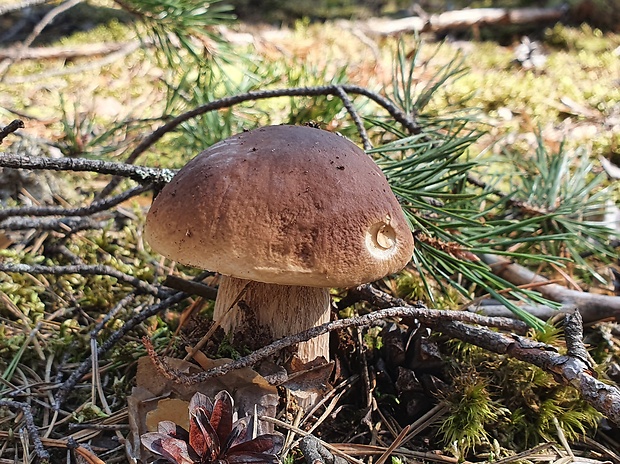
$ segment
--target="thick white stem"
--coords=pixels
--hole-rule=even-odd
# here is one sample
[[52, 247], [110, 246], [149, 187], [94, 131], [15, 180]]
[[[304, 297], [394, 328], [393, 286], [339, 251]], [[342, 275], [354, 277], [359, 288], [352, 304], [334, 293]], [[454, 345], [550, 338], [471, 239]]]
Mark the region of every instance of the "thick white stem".
[[[219, 322], [226, 333], [236, 333], [243, 332], [247, 329], [265, 331], [272, 341], [330, 321], [330, 297], [328, 288], [322, 288], [269, 284], [230, 277], [222, 275], [215, 304], [214, 320]], [[308, 362], [321, 355], [329, 361], [329, 334], [325, 334], [299, 344], [297, 355], [302, 361]], [[238, 306], [237, 301], [245, 301], [246, 309]], [[253, 314], [249, 315], [244, 313], [248, 308]], [[247, 325], [256, 323], [258, 327], [247, 327]]]

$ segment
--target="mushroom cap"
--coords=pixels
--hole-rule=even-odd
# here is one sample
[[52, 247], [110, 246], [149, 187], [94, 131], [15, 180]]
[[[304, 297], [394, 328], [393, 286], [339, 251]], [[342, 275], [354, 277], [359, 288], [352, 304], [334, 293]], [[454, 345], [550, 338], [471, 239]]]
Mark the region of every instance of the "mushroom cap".
[[147, 216], [145, 234], [150, 245], [161, 254], [186, 265], [214, 271], [234, 277], [274, 284], [319, 287], [348, 287], [375, 280], [402, 269], [412, 257], [413, 237], [403, 213], [382, 172], [373, 160], [347, 138], [319, 129], [303, 126], [268, 126], [239, 134], [217, 143], [201, 153], [182, 168], [156, 198]]

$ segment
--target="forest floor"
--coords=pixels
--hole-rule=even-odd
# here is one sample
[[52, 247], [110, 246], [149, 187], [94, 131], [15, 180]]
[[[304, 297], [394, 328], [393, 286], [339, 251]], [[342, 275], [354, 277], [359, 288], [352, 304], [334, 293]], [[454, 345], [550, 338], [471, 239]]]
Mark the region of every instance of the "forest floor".
[[[585, 26], [569, 27], [561, 24], [515, 31], [462, 31], [439, 38], [432, 35], [380, 37], [352, 22], [338, 20], [321, 23], [299, 20], [288, 29], [264, 24], [230, 24], [213, 28], [216, 37], [203, 37], [202, 50], [217, 57], [220, 83], [197, 97], [174, 91], [181, 81], [166, 67], [153, 38], [140, 42], [130, 19], [116, 9], [82, 4], [58, 19], [27, 48], [18, 47], [37, 22], [25, 15], [0, 18], [0, 127], [20, 118], [26, 126], [2, 141], [2, 150], [11, 153], [124, 161], [129, 150], [173, 115], [230, 92], [347, 83], [387, 95], [393, 90], [395, 63], [399, 48], [416, 64], [410, 81], [412, 94], [422, 94], [440, 73], [458, 63], [465, 69], [435, 92], [427, 108], [432, 115], [473, 110], [485, 133], [469, 148], [468, 157], [491, 160], [507, 149], [525, 158], [532, 157], [541, 138], [550, 150], [586, 150], [598, 173], [620, 162], [620, 36]], [[590, 410], [573, 394], [556, 386], [553, 376], [539, 369], [439, 337], [416, 339], [423, 355], [420, 380], [402, 397], [403, 381], [381, 379], [381, 369], [399, 370], [386, 352], [389, 336], [378, 327], [337, 339], [344, 359], [338, 381], [324, 410], [307, 418], [284, 409], [279, 430], [293, 437], [295, 428], [312, 430], [352, 462], [393, 460], [449, 462], [476, 461], [620, 462], [618, 428]], [[97, 369], [81, 378], [67, 405], [55, 411], [53, 405], [58, 386], [84, 361], [84, 356], [134, 313], [156, 301], [152, 295], [141, 295], [130, 308], [119, 304], [130, 292], [131, 285], [109, 276], [48, 276], [0, 272], [0, 364], [3, 371], [0, 398], [30, 404], [44, 445], [60, 460], [73, 446], [86, 462], [126, 462], [125, 438], [129, 427], [126, 398], [132, 393], [139, 358], [147, 354], [140, 336], [151, 336], [158, 351], [174, 355], [185, 353], [177, 337], [194, 344], [200, 321], [209, 315], [210, 306], [197, 298], [182, 306], [183, 313], [170, 310], [139, 325], [100, 362]], [[75, 257], [87, 265], [105, 264], [150, 283], [169, 273], [192, 277], [196, 273], [163, 261], [142, 241], [142, 223], [152, 196], [147, 193], [119, 205], [101, 229], [81, 233], [57, 255], [51, 250], [58, 230], [0, 229], [0, 261], [48, 265], [53, 254], [69, 265]], [[250, 103], [216, 113], [206, 134], [199, 141], [183, 133], [166, 136], [141, 158], [139, 164], [178, 169], [195, 153], [195, 148], [254, 125], [314, 121], [326, 129], [351, 131], [344, 111], [329, 97], [317, 99], [287, 97], [265, 103]], [[68, 207], [84, 204], [108, 183], [110, 177], [81, 172], [55, 176], [14, 175], [0, 169], [0, 200], [4, 207], [53, 204]], [[24, 409], [0, 414], [0, 463], [25, 462], [34, 455], [30, 435], [15, 425], [23, 423]], [[603, 323], [588, 327], [588, 342], [606, 377], [617, 380], [619, 337], [617, 324]], [[365, 358], [372, 371], [378, 372], [374, 399], [361, 398], [358, 389], [360, 359], [346, 351], [362, 347], [370, 352]], [[426, 299], [422, 290], [411, 283], [411, 275], [388, 281], [383, 288], [410, 301]], [[450, 411], [460, 395], [468, 398], [480, 436], [458, 434], [455, 429], [467, 427], [463, 409]], [[543, 421], [523, 425], [530, 417], [513, 404], [510, 412], [500, 398], [522, 394]], [[608, 283], [574, 282], [613, 295], [614, 265], [595, 264]], [[464, 301], [450, 293], [432, 304], [440, 309], [456, 309]], [[290, 438], [287, 463], [301, 457]], [[361, 113], [372, 114], [371, 103], [356, 101]], [[111, 321], [105, 315], [117, 304], [121, 308]], [[452, 364], [447, 353], [458, 353], [460, 365]], [[411, 391], [423, 391], [422, 400], [411, 399]], [[91, 330], [101, 322], [101, 333], [91, 338]], [[193, 79], [203, 71], [186, 72]], [[401, 447], [393, 456], [390, 444]], [[449, 373], [436, 364], [450, 365]], [[67, 443], [70, 435], [79, 445]]]

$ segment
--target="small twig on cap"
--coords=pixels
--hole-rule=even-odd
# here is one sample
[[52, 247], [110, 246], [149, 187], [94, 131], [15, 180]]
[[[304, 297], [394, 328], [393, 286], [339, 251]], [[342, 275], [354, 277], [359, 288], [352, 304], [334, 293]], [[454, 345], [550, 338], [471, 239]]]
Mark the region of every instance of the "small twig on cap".
[[24, 128], [25, 126], [24, 122], [21, 120], [16, 119], [16, 120], [11, 121], [8, 125], [1, 129], [0, 130], [0, 145], [6, 137], [10, 134], [21, 128]]
[[344, 107], [345, 107], [355, 124], [359, 134], [362, 140], [364, 150], [369, 150], [373, 148], [363, 123], [359, 115], [355, 109], [351, 100], [347, 94], [342, 87], [338, 86], [336, 89], [336, 94], [342, 101]]

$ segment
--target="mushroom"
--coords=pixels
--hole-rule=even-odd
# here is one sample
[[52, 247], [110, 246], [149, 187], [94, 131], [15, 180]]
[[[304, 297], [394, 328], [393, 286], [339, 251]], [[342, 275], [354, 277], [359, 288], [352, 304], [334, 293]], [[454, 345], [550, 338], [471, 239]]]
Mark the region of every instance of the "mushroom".
[[[239, 134], [217, 143], [201, 153], [182, 168], [156, 198], [147, 216], [145, 234], [152, 247], [163, 255], [186, 265], [219, 272], [222, 276], [215, 305], [214, 318], [226, 332], [234, 336], [263, 333], [266, 343], [330, 321], [330, 287], [349, 287], [377, 280], [404, 267], [413, 255], [413, 237], [403, 213], [382, 172], [369, 156], [345, 137], [312, 127], [283, 125], [263, 127]], [[329, 335], [325, 334], [298, 345], [296, 354], [304, 363], [321, 356], [329, 361]]]

